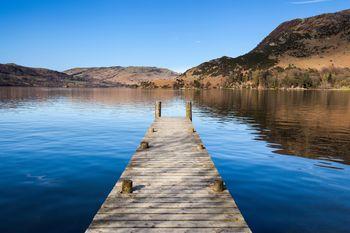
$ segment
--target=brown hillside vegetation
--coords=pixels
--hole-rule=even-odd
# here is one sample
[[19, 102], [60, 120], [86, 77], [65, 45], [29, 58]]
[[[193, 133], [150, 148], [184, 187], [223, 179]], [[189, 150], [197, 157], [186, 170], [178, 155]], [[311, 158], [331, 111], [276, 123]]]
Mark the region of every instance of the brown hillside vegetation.
[[25, 86], [35, 87], [83, 87], [106, 86], [111, 86], [107, 83], [97, 83], [92, 79], [83, 79], [78, 77], [74, 77], [61, 72], [40, 68], [34, 68], [16, 65], [17, 64], [0, 64], [0, 86], [20, 86], [27, 87]]
[[47, 87], [135, 87], [149, 85], [153, 85], [152, 81], [159, 83], [160, 87], [172, 87], [175, 79], [179, 74], [169, 70], [153, 67], [110, 67], [88, 68], [75, 68], [64, 72], [66, 73], [40, 68], [34, 68], [16, 65], [17, 64], [0, 64], [0, 86]]
[[154, 82], [158, 83], [159, 87], [171, 87], [175, 79], [179, 74], [170, 70], [161, 68], [153, 67], [128, 67], [115, 66], [111, 67], [104, 67], [82, 68], [76, 68], [65, 71], [65, 73], [77, 78], [88, 79], [95, 79], [101, 81], [131, 86], [135, 86], [136, 87], [142, 85], [146, 87], [155, 87]]
[[191, 87], [239, 87], [284, 88], [294, 87], [305, 88], [333, 88], [350, 87], [350, 10], [345, 10], [340, 12], [329, 14], [325, 14], [304, 19], [296, 19], [283, 23], [272, 32], [254, 49], [250, 52], [242, 56], [236, 58], [224, 57], [204, 63], [185, 72], [181, 77], [184, 82], [184, 86]]

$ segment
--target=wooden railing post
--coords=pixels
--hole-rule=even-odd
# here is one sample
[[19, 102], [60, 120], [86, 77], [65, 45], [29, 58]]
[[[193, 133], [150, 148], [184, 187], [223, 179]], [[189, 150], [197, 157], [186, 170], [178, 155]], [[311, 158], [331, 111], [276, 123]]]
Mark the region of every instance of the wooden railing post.
[[155, 118], [160, 118], [161, 116], [161, 102], [159, 101], [157, 101], [155, 107]]
[[186, 104], [186, 118], [190, 119], [192, 122], [192, 102], [190, 101], [189, 100]]

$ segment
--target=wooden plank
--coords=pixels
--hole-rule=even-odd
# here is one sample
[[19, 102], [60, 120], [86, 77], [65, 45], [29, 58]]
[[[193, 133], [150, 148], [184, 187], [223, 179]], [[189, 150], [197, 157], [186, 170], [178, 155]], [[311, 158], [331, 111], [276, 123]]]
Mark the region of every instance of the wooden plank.
[[233, 229], [231, 228], [217, 228], [211, 227], [209, 228], [131, 228], [90, 228], [85, 232], [88, 233], [162, 233], [166, 232], [179, 233], [233, 233], [231, 232], [238, 233], [249, 233], [251, 232], [249, 228], [247, 227], [238, 227]]
[[229, 207], [233, 207], [233, 203], [221, 202], [217, 203], [213, 202], [193, 203], [181, 203], [177, 202], [163, 203], [159, 202], [141, 203], [133, 202], [129, 203], [123, 202], [116, 202], [118, 203], [112, 202], [105, 202], [104, 205], [105, 207], [109, 207], [130, 208], [214, 208]]
[[244, 219], [235, 213], [231, 213], [223, 214], [222, 213], [212, 214], [205, 213], [205, 214], [198, 213], [194, 214], [162, 213], [163, 214], [156, 213], [152, 214], [136, 213], [100, 213], [96, 216], [95, 220], [99, 220], [124, 221], [130, 220], [131, 221], [173, 221], [171, 220], [178, 221], [224, 221], [230, 219], [237, 221], [241, 221]]
[[[237, 207], [228, 207], [206, 208], [179, 208], [181, 207], [175, 208], [128, 208], [110, 207], [102, 206], [99, 211], [98, 213], [101, 214], [107, 213], [110, 214], [129, 214], [133, 213], [146, 214], [231, 214], [240, 215], [240, 213]], [[98, 216], [97, 214], [96, 217]]]
[[[168, 118], [160, 117], [151, 125], [150, 129], [154, 128], [156, 132], [148, 130], [143, 140], [148, 142], [150, 148], [143, 150], [137, 150], [125, 170], [94, 218], [86, 233], [134, 232], [251, 232], [236, 204], [228, 190], [218, 193], [213, 191], [211, 187], [216, 179], [221, 179], [220, 175], [206, 150], [197, 147], [202, 142], [198, 134], [190, 131], [193, 126], [189, 120], [184, 118]], [[133, 181], [133, 193], [127, 194], [121, 193], [121, 184], [123, 179], [129, 179]]]
[[[204, 169], [202, 170], [193, 171], [187, 170], [181, 170], [175, 171], [177, 170], [171, 171], [173, 170], [168, 170], [162, 171], [162, 175], [163, 174], [166, 176], [189, 176], [194, 175], [192, 176], [198, 175], [203, 176], [214, 177], [212, 176], [217, 176], [220, 174], [216, 171], [207, 171]], [[126, 171], [125, 175], [142, 176], [152, 176], [159, 175], [159, 172], [153, 170], [143, 171], [131, 170], [127, 170], [129, 171]]]
[[[151, 196], [160, 194], [163, 195], [177, 195], [182, 194], [203, 195], [213, 195], [216, 194], [212, 191], [206, 186], [193, 186], [190, 188], [186, 186], [187, 187], [179, 187], [171, 186], [173, 187], [165, 186], [156, 186], [141, 188], [139, 188], [138, 189], [136, 185], [137, 190], [134, 189], [133, 193], [127, 195], [148, 195], [152, 194], [153, 195]], [[111, 191], [111, 194], [116, 195], [120, 195], [120, 189], [117, 187]]]
[[214, 197], [205, 197], [207, 198], [201, 197], [190, 197], [186, 198], [182, 197], [161, 197], [163, 198], [157, 197], [135, 197], [128, 196], [124, 197], [118, 196], [114, 196], [116, 197], [107, 197], [106, 201], [110, 201], [114, 203], [118, 203], [121, 202], [119, 206], [137, 203], [190, 203], [217, 203], [221, 204], [224, 203], [228, 203], [232, 205], [234, 205], [233, 201], [231, 197], [222, 197], [218, 198]]
[[92, 221], [91, 227], [109, 227], [116, 228], [114, 227], [135, 228], [142, 228], [146, 227], [155, 228], [161, 228], [180, 227], [191, 228], [202, 227], [206, 228], [210, 227], [214, 227], [219, 228], [217, 227], [229, 228], [242, 227], [246, 226], [245, 222], [240, 221], [233, 219], [229, 219], [222, 221], [173, 221], [175, 220], [169, 221], [131, 221], [125, 220], [127, 221], [96, 220]]

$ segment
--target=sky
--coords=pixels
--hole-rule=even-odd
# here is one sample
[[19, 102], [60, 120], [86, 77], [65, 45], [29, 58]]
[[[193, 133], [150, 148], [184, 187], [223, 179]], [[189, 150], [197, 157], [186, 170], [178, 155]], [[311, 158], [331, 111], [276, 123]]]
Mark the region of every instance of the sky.
[[296, 18], [302, 18], [330, 12], [334, 12], [350, 8], [350, 0], [123, 0], [17, 0], [0, 0], [0, 63], [14, 63], [26, 66], [47, 68], [62, 71], [73, 67], [110, 66], [154, 66], [167, 68], [180, 72], [206, 61], [223, 56], [235, 57], [248, 52], [252, 49], [267, 35], [282, 22]]

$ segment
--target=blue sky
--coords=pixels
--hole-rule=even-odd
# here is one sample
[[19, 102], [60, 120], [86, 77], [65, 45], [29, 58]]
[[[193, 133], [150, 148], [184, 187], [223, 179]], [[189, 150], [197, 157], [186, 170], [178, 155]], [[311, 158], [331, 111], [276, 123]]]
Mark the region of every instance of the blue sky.
[[123, 66], [134, 65], [166, 67], [178, 71], [182, 71], [208, 60], [226, 55], [234, 57], [246, 53], [252, 49], [270, 32], [277, 26], [284, 21], [296, 18], [301, 18], [328, 12], [333, 12], [350, 8], [350, 0], [206, 0], [87, 0], [83, 1], [75, 0], [48, 0], [44, 1], [34, 0], [0, 0], [0, 63], [15, 63], [27, 66], [42, 67], [59, 70], [63, 70], [74, 67], [103, 66], [119, 65]]

